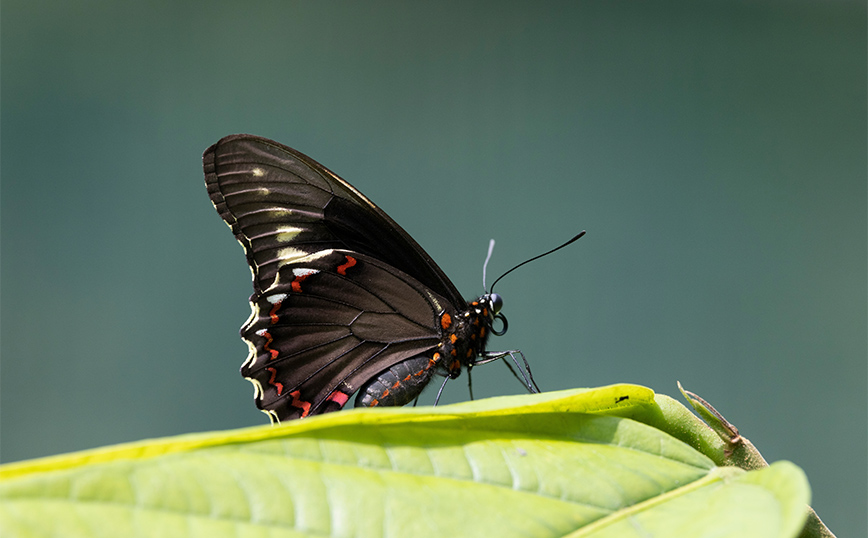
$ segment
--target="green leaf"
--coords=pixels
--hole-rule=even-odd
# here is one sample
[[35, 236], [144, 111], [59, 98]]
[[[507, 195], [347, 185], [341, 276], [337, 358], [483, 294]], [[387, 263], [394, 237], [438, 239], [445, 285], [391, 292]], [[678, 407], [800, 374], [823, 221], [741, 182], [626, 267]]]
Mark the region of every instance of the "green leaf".
[[715, 466], [711, 459], [666, 432], [622, 415], [663, 416], [651, 390], [630, 384], [610, 387], [485, 400], [435, 408], [355, 410], [280, 425], [149, 441], [0, 466], [0, 536], [15, 536], [234, 536], [416, 536], [716, 536], [796, 536], [804, 523], [809, 491], [803, 472], [785, 461], [757, 471]]

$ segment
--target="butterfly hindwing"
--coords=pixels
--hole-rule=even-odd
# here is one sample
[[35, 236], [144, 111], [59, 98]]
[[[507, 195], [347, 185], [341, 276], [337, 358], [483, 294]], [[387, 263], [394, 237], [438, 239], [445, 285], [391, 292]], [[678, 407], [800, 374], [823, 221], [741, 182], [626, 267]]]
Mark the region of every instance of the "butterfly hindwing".
[[340, 390], [344, 399], [356, 391], [363, 383], [393, 364], [434, 349], [441, 339], [435, 325], [445, 301], [427, 291], [410, 277], [370, 257], [345, 251], [332, 251], [316, 259], [305, 259], [280, 267], [275, 284], [252, 301], [254, 314], [242, 330], [242, 336], [251, 346], [251, 355], [242, 368], [242, 374], [253, 381], [261, 393], [258, 399], [261, 409], [274, 411], [281, 420], [328, 410], [329, 397]]

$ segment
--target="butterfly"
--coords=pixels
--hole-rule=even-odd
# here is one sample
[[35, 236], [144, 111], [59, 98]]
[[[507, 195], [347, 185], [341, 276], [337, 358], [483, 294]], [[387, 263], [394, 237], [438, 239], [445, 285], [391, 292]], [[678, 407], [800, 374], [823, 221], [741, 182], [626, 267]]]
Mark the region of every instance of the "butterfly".
[[[475, 365], [498, 359], [513, 352], [490, 352], [485, 348], [490, 335], [506, 332], [506, 319], [500, 312], [503, 302], [499, 295], [489, 292], [467, 302], [442, 270], [408, 233], [359, 191], [310, 157], [266, 138], [242, 134], [225, 137], [207, 149], [203, 156], [206, 187], [213, 205], [243, 247], [252, 273], [254, 292], [250, 298], [252, 313], [240, 332], [250, 351], [240, 371], [255, 387], [255, 404], [277, 422], [341, 410], [354, 393], [356, 407], [399, 406], [414, 401], [436, 374], [451, 380]], [[527, 389], [539, 392], [534, 383], [526, 377]], [[503, 324], [495, 330], [495, 320]]]

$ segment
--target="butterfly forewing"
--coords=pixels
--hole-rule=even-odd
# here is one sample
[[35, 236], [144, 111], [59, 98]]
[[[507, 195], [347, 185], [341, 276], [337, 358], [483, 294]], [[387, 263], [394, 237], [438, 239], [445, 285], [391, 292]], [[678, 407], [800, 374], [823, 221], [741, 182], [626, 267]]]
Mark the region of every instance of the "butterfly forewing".
[[454, 304], [463, 304], [464, 300], [449, 279], [425, 251], [391, 218], [351, 186], [314, 160], [292, 149], [267, 139], [250, 135], [233, 135], [223, 139], [206, 151], [203, 157], [207, 186], [212, 202], [244, 247], [257, 281], [254, 285], [269, 285], [274, 276], [274, 260], [329, 249], [344, 249], [370, 255], [406, 273]]

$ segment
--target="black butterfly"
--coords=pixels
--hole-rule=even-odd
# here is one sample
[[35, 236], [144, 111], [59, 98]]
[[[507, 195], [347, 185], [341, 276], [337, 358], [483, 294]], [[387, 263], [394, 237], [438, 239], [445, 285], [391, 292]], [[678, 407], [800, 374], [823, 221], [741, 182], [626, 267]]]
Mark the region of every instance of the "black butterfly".
[[[273, 141], [250, 135], [231, 135], [207, 149], [203, 156], [206, 185], [212, 202], [244, 248], [253, 276], [252, 315], [240, 331], [251, 352], [241, 368], [242, 375], [254, 384], [256, 405], [275, 420], [285, 420], [339, 410], [357, 391], [356, 406], [403, 405], [415, 399], [436, 373], [455, 379], [463, 368], [509, 355], [485, 351], [496, 318], [504, 323], [499, 335], [506, 331], [506, 321], [500, 313], [502, 299], [489, 292], [470, 302], [465, 301], [451, 281], [424, 250], [398, 224], [353, 187], [309, 157]], [[526, 381], [529, 389], [538, 391], [531, 380]]]

